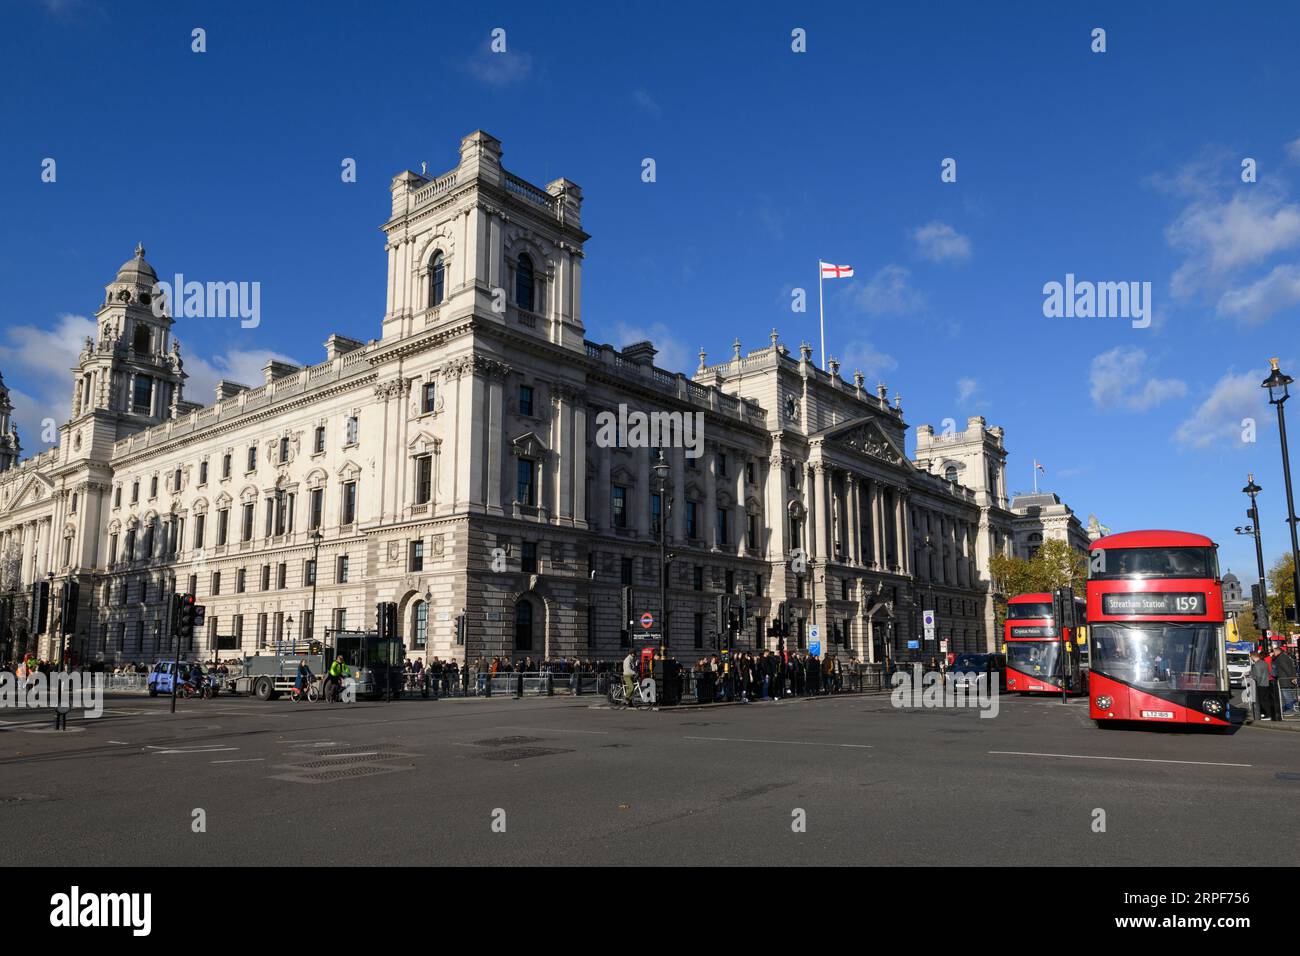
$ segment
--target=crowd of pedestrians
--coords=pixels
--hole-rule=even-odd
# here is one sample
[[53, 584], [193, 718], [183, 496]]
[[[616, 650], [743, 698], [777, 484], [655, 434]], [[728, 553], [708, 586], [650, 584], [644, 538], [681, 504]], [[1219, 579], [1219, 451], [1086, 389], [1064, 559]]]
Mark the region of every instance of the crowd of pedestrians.
[[1297, 715], [1298, 668], [1295, 656], [1280, 644], [1274, 644], [1271, 653], [1265, 654], [1256, 651], [1250, 654], [1251, 667], [1247, 676], [1243, 693], [1243, 703], [1247, 708], [1247, 720], [1274, 721]]
[[785, 698], [840, 693], [846, 689], [846, 679], [859, 670], [856, 658], [843, 659], [830, 655], [819, 657], [803, 651], [777, 652], [768, 650], [760, 653], [739, 652], [702, 658], [690, 670], [699, 702], [777, 700]]

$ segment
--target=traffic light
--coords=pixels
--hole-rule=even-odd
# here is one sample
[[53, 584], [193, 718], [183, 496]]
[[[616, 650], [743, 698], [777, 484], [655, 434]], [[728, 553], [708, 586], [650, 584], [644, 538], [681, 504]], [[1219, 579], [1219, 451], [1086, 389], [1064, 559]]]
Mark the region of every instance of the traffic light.
[[1265, 635], [1269, 628], [1269, 619], [1266, 601], [1259, 584], [1251, 584], [1251, 591], [1254, 623], [1261, 636]]
[[79, 602], [79, 583], [75, 581], [69, 581], [63, 590], [61, 621], [61, 633], [66, 636], [75, 632]]
[[789, 617], [789, 610], [786, 601], [779, 602], [777, 618], [780, 636], [788, 637], [790, 624]]
[[31, 596], [29, 610], [29, 630], [32, 634], [43, 633], [46, 628], [48, 620], [48, 609], [50, 587], [48, 581], [36, 581], [31, 584]]
[[392, 602], [379, 602], [376, 607], [377, 638], [380, 642], [397, 639], [396, 617], [397, 605]]
[[738, 590], [737, 599], [739, 614], [742, 621], [746, 620], [749, 612], [748, 593], [742, 588]]
[[174, 622], [173, 628], [175, 634], [186, 646], [193, 643], [196, 615], [196, 608], [194, 595], [186, 593], [172, 597], [175, 603]]
[[621, 593], [621, 605], [622, 623], [621, 630], [630, 630], [632, 626], [632, 587], [623, 585]]
[[463, 613], [457, 616], [456, 623], [456, 642], [458, 646], [462, 646], [466, 645], [467, 627], [466, 615]]

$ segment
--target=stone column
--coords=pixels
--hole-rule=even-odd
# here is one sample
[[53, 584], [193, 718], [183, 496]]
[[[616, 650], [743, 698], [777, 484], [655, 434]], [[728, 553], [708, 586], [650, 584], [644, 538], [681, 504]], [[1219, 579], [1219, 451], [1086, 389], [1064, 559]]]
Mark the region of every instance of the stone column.
[[641, 539], [651, 535], [651, 521], [650, 514], [651, 504], [650, 499], [655, 487], [648, 447], [641, 447], [634, 450], [636, 477], [634, 491], [633, 526]]
[[587, 472], [586, 462], [587, 444], [586, 409], [579, 395], [575, 395], [573, 406], [572, 446], [573, 466], [573, 483], [572, 487], [574, 524], [580, 527], [586, 526]]
[[805, 519], [805, 551], [820, 563], [824, 558], [824, 535], [822, 531], [822, 519], [821, 512], [824, 506], [821, 485], [821, 473], [823, 466], [819, 461], [809, 463], [805, 481], [806, 489], [806, 503], [807, 513]]
[[848, 542], [848, 560], [855, 565], [860, 565], [859, 529], [858, 494], [858, 479], [853, 473], [847, 473], [846, 478], [846, 527]]
[[685, 448], [667, 450], [670, 456], [672, 488], [671, 496], [673, 503], [670, 526], [671, 541], [678, 543], [685, 541], [685, 522], [687, 502], [685, 494]]
[[737, 551], [738, 555], [745, 557], [748, 553], [747, 533], [748, 525], [748, 513], [746, 505], [746, 499], [747, 487], [744, 461], [738, 460], [735, 482], [735, 491], [736, 499], [734, 503], [733, 512], [735, 516]]
[[571, 411], [571, 400], [566, 387], [560, 385], [552, 394], [553, 418], [555, 424], [556, 442], [553, 446], [557, 451], [556, 461], [558, 470], [556, 517], [561, 522], [571, 525], [573, 518], [573, 507], [574, 432]]
[[[487, 505], [490, 512], [496, 514], [504, 514], [503, 497], [503, 456], [507, 455], [503, 421], [506, 367], [494, 364], [489, 370], [486, 398], [487, 404], [487, 419], [478, 423], [486, 430], [487, 460]], [[512, 481], [512, 477], [506, 477], [504, 481]]]
[[608, 447], [600, 447], [597, 452], [599, 456], [598, 473], [598, 486], [595, 490], [594, 501], [594, 507], [596, 522], [601, 531], [609, 532], [612, 527], [612, 504], [611, 500], [612, 488], [611, 472], [612, 456], [612, 449]]
[[717, 455], [715, 450], [710, 449], [705, 452], [706, 468], [706, 498], [704, 510], [704, 518], [706, 525], [704, 532], [704, 541], [709, 548], [715, 550], [720, 546], [717, 537]]

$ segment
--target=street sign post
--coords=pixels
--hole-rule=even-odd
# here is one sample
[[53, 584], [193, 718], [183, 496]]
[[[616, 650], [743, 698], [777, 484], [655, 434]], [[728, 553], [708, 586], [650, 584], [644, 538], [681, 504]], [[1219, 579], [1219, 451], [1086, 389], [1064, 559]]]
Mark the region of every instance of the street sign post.
[[809, 651], [812, 656], [820, 656], [821, 651], [820, 634], [820, 629], [818, 625], [811, 625], [809, 629]]
[[640, 625], [645, 630], [649, 630], [654, 624], [654, 616], [649, 612], [644, 612], [640, 618]]
[[928, 641], [935, 639], [935, 611], [932, 609], [923, 610], [923, 619], [924, 639]]

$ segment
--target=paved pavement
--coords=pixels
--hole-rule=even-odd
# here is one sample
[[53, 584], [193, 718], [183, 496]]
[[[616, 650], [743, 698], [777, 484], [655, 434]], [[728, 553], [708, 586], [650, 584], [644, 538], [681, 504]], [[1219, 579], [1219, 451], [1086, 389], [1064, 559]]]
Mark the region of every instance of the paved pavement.
[[[456, 700], [326, 705], [228, 698], [181, 702], [174, 717], [166, 700], [116, 696], [98, 721], [75, 720], [60, 734], [29, 711], [0, 712], [0, 803], [8, 832], [33, 836], [6, 842], [11, 864], [297, 864], [546, 863], [795, 864], [979, 864], [1158, 865], [1293, 864], [1300, 830], [1300, 738], [1247, 726], [1224, 736], [1197, 732], [1098, 730], [1080, 701], [1003, 697], [997, 718], [980, 718], [976, 710], [898, 710], [878, 695], [662, 711], [609, 710], [591, 699]], [[1236, 821], [1271, 819], [1272, 836], [1248, 840]]]

